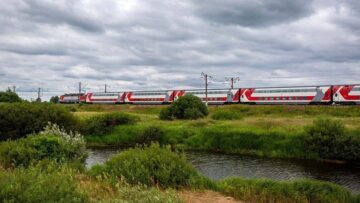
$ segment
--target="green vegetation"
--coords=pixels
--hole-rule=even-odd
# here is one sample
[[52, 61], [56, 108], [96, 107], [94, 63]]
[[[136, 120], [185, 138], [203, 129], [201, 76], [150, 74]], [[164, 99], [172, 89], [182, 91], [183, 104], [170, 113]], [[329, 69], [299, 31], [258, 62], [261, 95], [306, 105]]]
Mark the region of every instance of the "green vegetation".
[[230, 153], [250, 154], [262, 156], [275, 157], [286, 157], [309, 158], [314, 157], [312, 154], [307, 154], [304, 148], [303, 141], [300, 134], [292, 133], [290, 134], [284, 130], [277, 129], [271, 130], [264, 130], [255, 128], [239, 129], [234, 129], [218, 126], [214, 127], [210, 127], [203, 130], [194, 136], [188, 138], [185, 142], [186, 145], [194, 149], [199, 149], [225, 152]]
[[115, 112], [114, 113], [110, 113], [97, 115], [89, 118], [82, 121], [81, 130], [81, 132], [85, 135], [100, 135], [100, 136], [110, 132], [114, 127], [118, 125], [129, 124], [133, 124], [139, 119], [136, 117], [128, 114]]
[[76, 129], [77, 123], [77, 119], [68, 111], [62, 106], [58, 105], [42, 103], [31, 103], [24, 102], [20, 103], [16, 103], [0, 104], [0, 140], [13, 139], [20, 138], [32, 133], [36, 133], [40, 131], [50, 122], [56, 124], [69, 130]]
[[337, 120], [323, 119], [318, 119], [314, 121], [313, 126], [309, 126], [306, 130], [306, 134], [305, 139], [307, 149], [319, 155], [319, 157], [326, 159], [334, 159], [356, 161], [360, 161], [360, 138], [359, 134], [355, 135], [351, 135], [348, 130], [343, 123]]
[[117, 179], [124, 178], [127, 183], [136, 184], [140, 183], [148, 186], [175, 187], [188, 187], [194, 184], [198, 187], [202, 184], [211, 185], [211, 182], [205, 178], [200, 176], [196, 170], [191, 165], [187, 163], [185, 156], [181, 154], [177, 154], [173, 152], [168, 148], [162, 148], [157, 145], [152, 145], [143, 149], [139, 148], [131, 149], [120, 153], [109, 160], [103, 165], [98, 165], [93, 167], [89, 173], [93, 176], [97, 176], [102, 175], [114, 177]]
[[240, 200], [254, 202], [280, 202], [284, 203], [301, 202], [343, 203], [348, 203], [355, 202], [356, 198], [351, 196], [350, 192], [343, 188], [335, 184], [320, 181], [308, 180], [286, 181], [276, 181], [264, 179], [252, 179], [232, 178], [223, 180], [219, 184], [219, 188], [224, 194], [232, 196]]
[[11, 91], [12, 90], [8, 90], [4, 92], [0, 92], [0, 103], [3, 102], [13, 103], [14, 102], [21, 102], [22, 100], [16, 93]]
[[67, 133], [56, 125], [48, 125], [43, 132], [13, 141], [0, 142], [0, 165], [7, 167], [15, 167], [20, 166], [27, 167], [36, 162], [47, 160], [54, 161], [58, 163], [83, 163], [87, 155], [85, 144], [85, 142], [82, 136], [76, 133]]
[[211, 115], [212, 120], [213, 119], [216, 120], [234, 120], [241, 119], [241, 114], [235, 111], [235, 112], [228, 109], [221, 109], [216, 111]]
[[0, 170], [0, 202], [40, 203], [51, 202], [70, 203], [83, 203], [88, 202], [88, 197], [83, 192], [79, 190], [73, 176], [73, 172], [69, 169], [62, 169], [54, 168], [50, 165], [45, 169], [38, 166], [33, 166], [27, 169], [21, 168], [17, 168], [13, 170]]
[[52, 96], [50, 99], [50, 103], [54, 103], [55, 104], [59, 103], [60, 98], [57, 96]]
[[179, 198], [174, 190], [160, 190], [155, 187], [147, 187], [140, 185], [135, 185], [131, 186], [120, 180], [115, 184], [110, 184], [108, 179], [98, 179], [92, 178], [66, 165], [60, 166], [50, 162], [46, 165], [33, 165], [28, 168], [17, 168], [10, 170], [5, 170], [0, 168], [0, 202], [43, 203], [55, 202], [66, 203], [103, 203], [126, 202], [144, 203], [163, 202], [178, 203], [182, 202]]
[[[148, 107], [124, 105], [69, 105], [63, 106], [51, 104], [32, 104], [24, 102], [17, 104], [0, 104], [0, 139], [19, 139], [0, 143], [0, 202], [147, 202], [182, 202], [177, 193], [179, 188], [186, 190], [199, 189], [215, 190], [244, 201], [265, 202], [360, 202], [360, 197], [351, 195], [348, 190], [331, 183], [309, 180], [284, 181], [232, 178], [216, 182], [200, 175], [186, 160], [183, 154], [176, 152], [175, 148], [209, 150], [274, 157], [286, 157], [322, 159], [339, 159], [357, 162], [359, 158], [360, 111], [358, 107], [308, 106], [253, 106], [233, 105], [217, 107], [210, 107], [210, 116], [194, 120], [189, 120], [184, 118], [195, 118], [198, 113], [187, 113], [181, 110], [183, 117], [176, 117], [173, 113], [167, 114], [172, 121], [159, 119], [159, 113], [163, 107], [155, 106]], [[119, 153], [102, 165], [98, 165], [84, 172], [84, 161], [86, 151], [84, 139], [77, 133], [70, 133], [68, 129], [77, 129], [86, 135], [87, 144], [104, 145], [142, 146]], [[42, 131], [49, 121], [58, 124], [49, 126]], [[104, 113], [110, 111], [123, 111], [112, 113]], [[177, 106], [176, 112], [183, 107]], [[160, 144], [150, 144], [156, 141]]]
[[[164, 121], [157, 118], [154, 109], [160, 107], [150, 107], [152, 111], [128, 111], [141, 117], [136, 124], [115, 126], [112, 131], [104, 135], [99, 136], [95, 135], [85, 137], [89, 145], [107, 145], [132, 146], [156, 141], [163, 145], [168, 144], [186, 149], [207, 150], [272, 157], [310, 159], [331, 159], [351, 161], [358, 161], [360, 156], [359, 152], [360, 138], [360, 117], [341, 117], [345, 115], [350, 115], [358, 111], [359, 107], [344, 107], [318, 106], [314, 107], [294, 106], [265, 106], [270, 108], [269, 114], [259, 116], [261, 110], [267, 110], [262, 106], [223, 106], [210, 108], [210, 118], [204, 118], [196, 121], [192, 120], [180, 120]], [[331, 134], [325, 135], [323, 131], [319, 132], [332, 143], [318, 143], [327, 141], [322, 138], [316, 138], [317, 129], [316, 125], [323, 126], [322, 130], [330, 129]], [[308, 109], [313, 109], [321, 115], [339, 115], [343, 111], [343, 115], [330, 119], [325, 116], [312, 117], [307, 115]], [[333, 153], [316, 148], [321, 145], [329, 148]], [[303, 116], [294, 116], [301, 113], [299, 109], [304, 110]], [[325, 118], [325, 124], [316, 124]], [[337, 123], [340, 125], [334, 125], [330, 123]], [[81, 111], [76, 115], [82, 115]]]
[[208, 115], [208, 110], [205, 104], [197, 97], [190, 94], [184, 95], [186, 96], [181, 97], [174, 102], [168, 107], [164, 108], [160, 111], [159, 118], [163, 120], [171, 120], [175, 118], [178, 119], [196, 119], [204, 117]]

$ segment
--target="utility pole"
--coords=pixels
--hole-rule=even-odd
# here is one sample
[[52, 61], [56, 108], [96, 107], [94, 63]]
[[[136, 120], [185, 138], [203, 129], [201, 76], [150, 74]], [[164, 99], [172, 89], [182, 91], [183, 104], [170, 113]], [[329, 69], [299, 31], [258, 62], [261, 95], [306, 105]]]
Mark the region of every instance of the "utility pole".
[[107, 84], [105, 84], [104, 92], [107, 93]]
[[235, 82], [240, 80], [240, 78], [238, 77], [225, 77], [226, 82], [227, 81], [230, 81], [231, 83], [231, 89], [235, 88], [234, 87], [234, 83], [237, 83]]
[[13, 93], [16, 93], [16, 87], [17, 86], [13, 85]]
[[80, 97], [82, 90], [81, 84], [82, 86], [81, 82], [79, 82], [78, 91], [79, 91], [78, 98], [78, 103], [80, 103], [80, 99], [81, 95]]
[[38, 88], [37, 93], [38, 94], [37, 99], [36, 101], [39, 102], [41, 102], [41, 88]]
[[208, 78], [212, 78], [212, 76], [210, 76], [207, 74], [203, 72], [201, 74], [202, 78], [204, 78], [205, 82], [205, 103], [207, 107], [208, 105]]

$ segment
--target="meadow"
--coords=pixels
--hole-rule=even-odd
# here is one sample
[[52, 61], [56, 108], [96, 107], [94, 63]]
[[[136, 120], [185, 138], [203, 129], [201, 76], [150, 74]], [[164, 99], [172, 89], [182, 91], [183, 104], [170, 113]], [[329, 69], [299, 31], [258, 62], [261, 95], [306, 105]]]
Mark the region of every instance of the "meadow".
[[[306, 144], [307, 129], [314, 125], [314, 121], [325, 119], [325, 123], [342, 123], [344, 128], [338, 132], [350, 138], [353, 143], [359, 143], [360, 127], [360, 108], [356, 106], [255, 106], [241, 105], [209, 106], [210, 115], [204, 118], [195, 120], [159, 120], [159, 113], [163, 106], [140, 106], [122, 105], [118, 106], [104, 105], [82, 105], [73, 114], [81, 120], [99, 116], [108, 112], [120, 112], [137, 117], [137, 122], [132, 124], [115, 126], [112, 130], [104, 134], [89, 134], [85, 136], [88, 146], [133, 146], [137, 144], [142, 144], [142, 137], [151, 131], [155, 141], [161, 144], [169, 144], [175, 147], [184, 149], [217, 151], [227, 153], [247, 154], [270, 157], [312, 159], [336, 159], [354, 161], [359, 161], [360, 154], [356, 154], [350, 157], [348, 152], [344, 152], [344, 156], [324, 157], [307, 149]], [[356, 144], [353, 151], [357, 151], [360, 146]]]
[[[220, 197], [226, 199], [228, 195], [235, 200], [250, 202], [340, 202], [359, 203], [360, 198], [341, 186], [327, 182], [312, 180], [277, 181], [265, 179], [247, 179], [236, 177], [215, 181], [200, 174], [187, 160], [181, 150], [208, 150], [226, 153], [251, 154], [258, 156], [298, 158], [303, 159], [333, 159], [351, 162], [359, 162], [359, 153], [360, 112], [357, 106], [243, 106], [239, 105], [211, 106], [207, 117], [195, 120], [160, 120], [159, 113], [164, 106], [98, 105], [60, 105], [23, 103], [25, 104], [0, 104], [0, 138], [7, 141], [0, 142], [0, 202], [108, 202], [185, 202], [184, 194], [189, 194], [195, 199], [198, 193], [210, 195], [206, 198]], [[87, 156], [86, 146], [127, 146], [127, 150], [121, 152], [102, 164], [86, 169], [84, 161]], [[17, 121], [17, 125], [8, 125]]]

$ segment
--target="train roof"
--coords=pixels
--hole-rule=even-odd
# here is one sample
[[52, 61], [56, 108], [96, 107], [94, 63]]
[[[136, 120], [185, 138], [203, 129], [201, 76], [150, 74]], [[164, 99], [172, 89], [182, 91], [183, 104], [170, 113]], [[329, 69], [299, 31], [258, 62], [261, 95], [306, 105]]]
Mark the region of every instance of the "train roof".
[[[306, 88], [317, 87], [336, 86], [349, 86], [351, 85], [360, 86], [360, 82], [359, 84], [345, 84], [325, 85], [317, 85], [289, 86], [264, 86], [253, 87], [255, 86], [247, 87], [236, 87], [232, 89], [235, 89], [253, 88], [256, 89], [263, 89], [282, 88]], [[106, 93], [111, 94], [117, 93], [132, 92], [164, 92], [177, 90], [188, 91], [202, 91], [206, 89], [202, 88], [200, 88], [194, 89], [196, 88], [192, 89], [173, 89], [153, 90], [137, 90], [121, 91], [111, 92], [107, 92]], [[208, 88], [208, 91], [223, 90], [231, 90], [231, 88]], [[84, 95], [84, 93], [69, 93], [67, 94], [62, 95], [64, 96], [73, 96]], [[90, 93], [104, 93], [106, 92], [89, 92]]]

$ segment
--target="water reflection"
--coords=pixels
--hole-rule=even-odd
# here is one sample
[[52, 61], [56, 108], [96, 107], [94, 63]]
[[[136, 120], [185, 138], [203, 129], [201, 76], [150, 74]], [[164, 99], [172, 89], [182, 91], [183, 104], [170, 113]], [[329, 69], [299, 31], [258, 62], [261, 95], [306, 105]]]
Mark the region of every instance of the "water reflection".
[[[216, 153], [190, 151], [185, 153], [189, 161], [203, 174], [213, 179], [221, 179], [232, 176], [237, 176], [253, 178], [268, 178], [280, 180], [289, 180], [293, 179], [306, 178], [329, 181], [342, 185], [356, 193], [360, 193], [360, 166], [351, 166], [340, 164], [325, 163], [310, 161], [300, 161], [277, 159], [262, 158], [250, 156], [221, 154]], [[95, 164], [104, 162], [112, 155], [122, 150], [117, 148], [109, 148], [105, 149], [90, 149], [88, 158], [86, 161], [87, 168]]]

